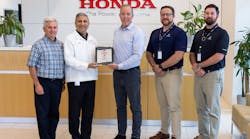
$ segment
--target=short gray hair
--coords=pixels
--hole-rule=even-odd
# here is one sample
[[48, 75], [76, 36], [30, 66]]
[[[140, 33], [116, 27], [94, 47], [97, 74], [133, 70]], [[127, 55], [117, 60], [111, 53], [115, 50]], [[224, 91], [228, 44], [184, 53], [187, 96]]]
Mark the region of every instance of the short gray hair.
[[45, 27], [46, 26], [48, 22], [56, 22], [57, 24], [57, 22], [56, 18], [52, 17], [46, 17], [44, 18], [43, 27]]
[[80, 12], [76, 14], [75, 20], [76, 22], [76, 20], [79, 16], [83, 16], [87, 17], [88, 21], [89, 20], [88, 15], [82, 12]]

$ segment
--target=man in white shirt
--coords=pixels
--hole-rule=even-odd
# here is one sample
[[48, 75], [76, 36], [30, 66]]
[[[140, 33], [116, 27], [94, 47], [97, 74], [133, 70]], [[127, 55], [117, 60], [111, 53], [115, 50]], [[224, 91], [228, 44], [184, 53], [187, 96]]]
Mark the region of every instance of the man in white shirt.
[[[92, 36], [87, 33], [87, 30], [89, 25], [89, 21], [88, 16], [84, 13], [77, 13], [75, 20], [76, 31], [67, 36], [65, 43], [64, 53], [66, 66], [65, 71], [65, 78], [67, 83], [69, 95], [69, 131], [73, 139], [90, 139], [91, 133], [93, 114], [94, 109], [95, 91], [95, 83], [98, 78], [98, 74], [97, 65], [95, 62], [95, 50], [97, 43], [96, 39]], [[79, 119], [80, 115], [80, 111], [82, 116], [81, 123], [81, 132], [79, 132], [79, 127], [80, 121]]]

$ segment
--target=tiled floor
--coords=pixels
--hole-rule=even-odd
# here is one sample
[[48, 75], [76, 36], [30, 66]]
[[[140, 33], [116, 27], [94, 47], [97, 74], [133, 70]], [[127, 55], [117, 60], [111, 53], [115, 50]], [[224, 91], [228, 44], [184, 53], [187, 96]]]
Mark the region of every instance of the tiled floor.
[[[37, 125], [33, 123], [26, 124], [14, 123], [0, 123], [0, 139], [38, 139]], [[234, 135], [231, 135], [231, 110], [223, 110], [221, 120], [221, 125], [219, 139], [240, 139], [239, 133], [238, 132], [236, 128], [234, 128]], [[111, 139], [115, 136], [117, 132], [117, 126], [112, 124], [108, 125], [94, 124], [93, 127], [92, 135], [92, 139]], [[57, 134], [57, 139], [70, 139], [70, 136], [68, 130], [68, 125], [65, 123], [61, 123], [58, 125]], [[141, 139], [147, 139], [152, 135], [153, 135], [159, 130], [159, 126], [142, 126], [142, 135]], [[182, 127], [182, 139], [191, 139], [195, 136], [197, 135], [197, 127], [195, 126], [193, 127]], [[129, 126], [127, 130], [127, 138], [131, 137], [130, 136], [131, 130], [131, 126]]]
[[[25, 121], [20, 123], [20, 122], [15, 123], [1, 122], [1, 119], [0, 122], [0, 139], [39, 139], [38, 135], [37, 126], [34, 122], [27, 122]], [[221, 105], [222, 109], [221, 124], [219, 135], [219, 139], [240, 139], [240, 135], [236, 127], [234, 127], [234, 132], [232, 136], [231, 133], [231, 106], [227, 106], [227, 104], [225, 104], [222, 98]], [[117, 133], [117, 128], [116, 124], [113, 123], [115, 122], [108, 122], [112, 124], [93, 124], [92, 137], [92, 139], [113, 139], [113, 138]], [[158, 131], [160, 127], [156, 124], [160, 122], [158, 121], [159, 122], [154, 122], [153, 126], [149, 126], [143, 125], [142, 128], [142, 135], [141, 139], [147, 139], [151, 136], [158, 132]], [[64, 122], [68, 120], [65, 120], [58, 125], [57, 134], [57, 139], [71, 139], [70, 135], [68, 131], [68, 126], [66, 122]], [[198, 134], [197, 130], [197, 126], [183, 126], [182, 129], [182, 139], [191, 139]], [[131, 131], [131, 126], [128, 126], [127, 133], [127, 139], [131, 138], [130, 137]], [[95, 123], [99, 123], [97, 122], [95, 121]], [[33, 121], [35, 121], [34, 118]]]

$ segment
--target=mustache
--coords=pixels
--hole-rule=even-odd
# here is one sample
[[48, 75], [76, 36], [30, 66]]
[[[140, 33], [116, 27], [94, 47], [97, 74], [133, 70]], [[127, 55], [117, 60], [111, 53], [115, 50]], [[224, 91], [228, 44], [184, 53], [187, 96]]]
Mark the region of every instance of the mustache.
[[211, 20], [205, 20], [205, 22], [207, 25], [211, 25], [215, 23], [217, 21]]
[[160, 21], [171, 21], [168, 19], [163, 19]]

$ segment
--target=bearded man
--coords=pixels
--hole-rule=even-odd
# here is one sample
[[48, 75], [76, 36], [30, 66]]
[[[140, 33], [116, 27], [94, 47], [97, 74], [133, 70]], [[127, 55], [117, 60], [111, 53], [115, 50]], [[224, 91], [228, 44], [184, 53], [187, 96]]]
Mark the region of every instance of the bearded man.
[[147, 48], [146, 56], [148, 61], [152, 68], [155, 74], [155, 79], [156, 93], [160, 107], [161, 115], [161, 128], [159, 132], [155, 135], [149, 138], [152, 139], [170, 139], [170, 125], [172, 128], [172, 132], [171, 139], [181, 139], [181, 122], [182, 116], [181, 107], [180, 92], [182, 81], [182, 75], [183, 57], [187, 47], [187, 37], [185, 32], [174, 24], [173, 20], [175, 16], [175, 12], [173, 7], [169, 6], [163, 6], [160, 11], [160, 15], [162, 26], [161, 28], [154, 30], [151, 34], [149, 42]]
[[220, 109], [220, 96], [222, 92], [224, 81], [225, 56], [227, 53], [229, 42], [229, 38], [228, 34], [225, 30], [218, 26], [217, 21], [219, 14], [219, 10], [217, 6], [213, 4], [210, 4], [205, 7], [204, 15], [204, 19], [206, 23], [205, 28], [196, 33], [193, 42], [190, 53], [190, 61], [192, 65], [192, 68], [195, 74], [194, 81], [194, 93], [198, 118], [198, 124], [199, 136], [195, 137], [195, 139], [217, 139], [219, 130], [221, 110]]

